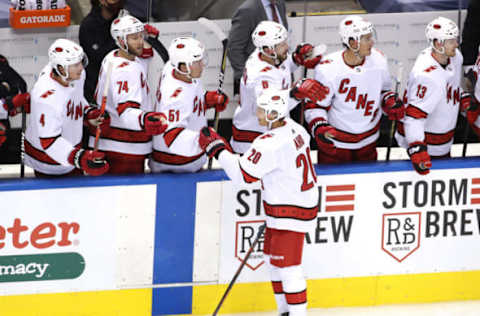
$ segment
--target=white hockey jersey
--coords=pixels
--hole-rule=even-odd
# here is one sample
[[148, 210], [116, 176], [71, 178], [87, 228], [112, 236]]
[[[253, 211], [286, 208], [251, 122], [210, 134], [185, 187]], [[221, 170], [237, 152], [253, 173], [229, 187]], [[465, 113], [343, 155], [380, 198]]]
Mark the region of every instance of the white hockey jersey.
[[51, 77], [52, 69], [48, 64], [42, 71], [31, 92], [31, 112], [28, 119], [24, 144], [25, 148], [25, 164], [42, 173], [57, 175], [69, 173], [75, 167], [68, 162], [68, 157], [74, 148], [81, 145], [83, 125], [83, 113], [88, 104], [83, 95], [83, 89], [85, 78], [85, 71], [83, 71], [81, 79], [74, 81], [66, 88]]
[[149, 163], [150, 169], [154, 172], [161, 172], [165, 171], [178, 172], [194, 172], [199, 170], [205, 163], [207, 159], [206, 155], [198, 145], [199, 130], [207, 125], [206, 112], [206, 106], [204, 98], [205, 91], [200, 81], [195, 79], [190, 83], [177, 79], [173, 76], [174, 68], [168, 63], [164, 67], [157, 91], [156, 96], [156, 111], [164, 113], [168, 120], [169, 128], [161, 135], [154, 136], [153, 141], [153, 152]]
[[0, 120], [7, 119], [8, 117], [8, 111], [6, 107], [5, 103], [3, 99], [0, 99]]
[[258, 181], [262, 181], [262, 196], [266, 217], [267, 227], [278, 229], [305, 232], [311, 229], [318, 212], [319, 194], [316, 175], [310, 156], [310, 136], [304, 128], [289, 118], [285, 118], [286, 125], [268, 131], [254, 140], [249, 150], [241, 157], [225, 150], [219, 156], [219, 162], [232, 181], [237, 184], [250, 183]]
[[372, 48], [370, 56], [366, 56], [363, 64], [353, 67], [346, 64], [343, 57], [344, 51], [338, 51], [327, 55], [323, 61], [315, 67], [315, 79], [329, 88], [330, 91], [326, 98], [313, 107], [306, 107], [305, 112], [305, 118], [311, 127], [318, 119], [324, 119], [333, 127], [339, 131], [339, 137], [333, 141], [336, 147], [347, 149], [359, 149], [376, 141], [379, 136], [380, 119], [382, 114], [381, 105], [382, 100], [381, 96], [383, 91], [391, 90], [391, 79], [386, 58], [378, 49]]
[[[290, 54], [283, 63], [277, 67], [271, 65], [260, 58], [260, 52], [257, 48], [250, 56], [246, 62], [243, 76], [240, 82], [240, 106], [236, 108], [232, 123], [232, 137], [230, 142], [234, 151], [238, 153], [244, 153], [250, 146], [254, 139], [266, 131], [266, 127], [260, 126], [256, 114], [256, 107], [257, 109], [256, 99], [262, 90], [272, 86], [281, 89], [290, 89], [292, 85], [291, 78], [291, 73], [295, 71], [297, 67]], [[289, 100], [289, 111], [300, 102], [292, 98]]]
[[428, 153], [432, 156], [442, 156], [449, 153], [452, 144], [460, 106], [462, 65], [463, 57], [457, 48], [455, 57], [450, 58], [448, 65], [444, 68], [432, 57], [432, 48], [426, 48], [418, 56], [409, 76], [406, 95], [407, 99], [406, 117], [399, 123], [395, 137], [400, 146], [408, 148], [410, 143], [418, 141], [426, 141], [428, 149]]
[[[110, 151], [127, 154], [146, 155], [151, 152], [151, 136], [144, 132], [144, 127], [142, 126], [141, 117], [143, 113], [153, 110], [147, 78], [148, 70], [148, 59], [145, 59], [136, 57], [133, 62], [118, 55], [118, 50], [113, 50], [103, 59], [95, 96], [98, 105], [101, 105], [107, 70], [108, 63], [112, 63], [112, 71], [107, 95], [106, 110], [111, 118], [111, 123], [110, 127], [102, 132], [99, 141], [98, 148], [103, 151]], [[89, 146], [94, 147], [94, 135], [89, 138]]]
[[[476, 75], [477, 81], [474, 88], [474, 95], [477, 101], [480, 101], [480, 80], [478, 80], [480, 73], [480, 54], [477, 58], [476, 62], [473, 69]], [[480, 135], [480, 125], [480, 115], [474, 123], [475, 127], [478, 131], [479, 137]]]

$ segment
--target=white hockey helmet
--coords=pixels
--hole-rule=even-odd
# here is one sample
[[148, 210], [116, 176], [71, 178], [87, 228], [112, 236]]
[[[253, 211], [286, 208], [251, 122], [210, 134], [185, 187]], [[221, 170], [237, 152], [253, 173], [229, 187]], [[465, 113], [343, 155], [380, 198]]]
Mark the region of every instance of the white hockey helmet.
[[454, 39], [458, 38], [459, 34], [459, 30], [455, 22], [447, 18], [443, 17], [438, 17], [429, 23], [426, 28], [425, 33], [428, 40], [432, 48], [436, 50], [440, 53], [444, 53], [444, 49], [442, 47], [442, 51], [438, 51], [434, 46], [434, 39], [442, 43], [446, 40], [450, 39]]
[[339, 33], [341, 37], [342, 43], [351, 49], [349, 42], [351, 38], [356, 41], [360, 41], [362, 35], [366, 35], [371, 33], [374, 34], [374, 28], [372, 23], [366, 20], [359, 16], [355, 15], [350, 15], [345, 18], [340, 22], [339, 29]]
[[[265, 117], [269, 125], [268, 127], [270, 128], [272, 123], [287, 116], [288, 110], [289, 90], [283, 90], [276, 88], [267, 88], [269, 89], [262, 90], [262, 92], [257, 98], [257, 107], [263, 109], [265, 112]], [[273, 119], [269, 118], [272, 114], [277, 114]]]
[[[68, 77], [68, 66], [81, 62], [85, 68], [88, 63], [88, 59], [81, 46], [70, 40], [64, 39], [57, 39], [49, 48], [48, 52], [49, 62], [52, 67], [63, 80], [66, 80]], [[66, 75], [63, 75], [57, 67], [61, 65]]]
[[[112, 38], [114, 39], [117, 46], [128, 53], [127, 35], [142, 32], [144, 31], [144, 25], [141, 21], [134, 17], [130, 15], [125, 15], [115, 19], [112, 23], [110, 30]], [[120, 40], [124, 42], [126, 47], [122, 47]]]
[[284, 26], [278, 23], [271, 21], [261, 21], [257, 26], [251, 35], [253, 44], [258, 48], [264, 53], [263, 48], [266, 47], [272, 49], [274, 49], [276, 45], [281, 43], [287, 40], [288, 36], [288, 32]]
[[[190, 75], [191, 71], [190, 67], [193, 62], [203, 60], [204, 65], [207, 66], [207, 61], [205, 49], [204, 45], [199, 41], [191, 37], [178, 37], [173, 40], [170, 45], [168, 51], [171, 65], [175, 68], [174, 69], [183, 74]], [[186, 66], [188, 72], [184, 72], [180, 70], [180, 66], [183, 62]]]

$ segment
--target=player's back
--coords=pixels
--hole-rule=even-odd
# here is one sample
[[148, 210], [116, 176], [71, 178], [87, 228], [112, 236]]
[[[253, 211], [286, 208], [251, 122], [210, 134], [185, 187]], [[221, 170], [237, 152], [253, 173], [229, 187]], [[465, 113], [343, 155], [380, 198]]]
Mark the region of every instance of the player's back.
[[[250, 163], [254, 163], [258, 153], [265, 153], [266, 158], [271, 161], [263, 161], [274, 168], [262, 177], [262, 196], [269, 226], [274, 228], [301, 231], [305, 231], [311, 226], [308, 221], [316, 217], [316, 213], [318, 209], [318, 190], [316, 176], [310, 156], [310, 136], [304, 128], [289, 118], [285, 118], [285, 126], [276, 128], [265, 133], [254, 141], [252, 147], [256, 152], [250, 151], [245, 154]], [[305, 222], [295, 220], [293, 226], [291, 219], [275, 213], [283, 211], [292, 212], [292, 216], [305, 221]]]

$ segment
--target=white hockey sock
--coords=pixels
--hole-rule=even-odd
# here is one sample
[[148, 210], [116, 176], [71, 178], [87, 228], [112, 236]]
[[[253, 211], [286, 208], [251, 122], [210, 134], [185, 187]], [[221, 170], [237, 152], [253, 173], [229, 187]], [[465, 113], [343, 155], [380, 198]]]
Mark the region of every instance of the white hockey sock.
[[288, 305], [284, 294], [282, 282], [280, 276], [279, 269], [281, 268], [278, 268], [272, 265], [268, 262], [267, 264], [269, 267], [271, 278], [272, 285], [279, 315], [288, 312]]
[[286, 301], [288, 306], [289, 316], [306, 316], [307, 302], [306, 283], [301, 266], [297, 265], [298, 266], [292, 266], [279, 269], [280, 274], [282, 281], [283, 290], [285, 294]]

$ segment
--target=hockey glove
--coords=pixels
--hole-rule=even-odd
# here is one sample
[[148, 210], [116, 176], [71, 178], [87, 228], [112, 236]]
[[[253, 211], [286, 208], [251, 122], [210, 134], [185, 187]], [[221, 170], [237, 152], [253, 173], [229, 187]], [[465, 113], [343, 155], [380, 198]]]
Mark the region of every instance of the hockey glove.
[[157, 135], [161, 134], [168, 128], [167, 119], [163, 113], [159, 112], [144, 112], [140, 118], [141, 125], [147, 134], [152, 135]]
[[388, 117], [389, 120], [401, 120], [405, 115], [405, 107], [403, 103], [394, 92], [388, 92], [383, 96], [382, 108]]
[[332, 139], [335, 139], [337, 134], [337, 130], [329, 124], [326, 120], [322, 119], [320, 119], [315, 122], [312, 126], [312, 133], [315, 137], [318, 146], [326, 146], [333, 149], [335, 147], [333, 141], [332, 143]]
[[7, 139], [6, 134], [6, 128], [4, 124], [0, 123], [0, 148], [6, 140]]
[[77, 168], [82, 170], [89, 175], [96, 176], [102, 175], [108, 171], [109, 167], [108, 162], [104, 158], [105, 154], [100, 152], [90, 150], [86, 150], [78, 148], [76, 148], [69, 154], [68, 161]]
[[104, 112], [103, 116], [101, 116], [101, 110], [95, 107], [91, 107], [86, 110], [85, 115], [85, 124], [88, 128], [90, 133], [94, 136], [98, 125], [100, 127], [101, 131], [104, 131], [110, 127], [111, 119], [108, 113], [109, 112]]
[[476, 99], [475, 97], [468, 93], [464, 92], [463, 92], [461, 96], [461, 109], [466, 112], [466, 114], [467, 120], [469, 124], [473, 125], [477, 119], [480, 113], [480, 107], [479, 103]]
[[329, 88], [323, 85], [317, 81], [312, 79], [303, 79], [296, 82], [294, 86], [290, 91], [290, 96], [294, 98], [299, 101], [303, 100], [307, 98], [314, 102], [314, 103], [322, 101], [327, 96], [329, 92]]
[[14, 116], [22, 112], [22, 108], [25, 109], [25, 113], [30, 113], [30, 94], [28, 93], [22, 93], [16, 95], [12, 97], [6, 97], [5, 99], [4, 108], [8, 111], [9, 115], [10, 116]]
[[313, 69], [321, 60], [323, 55], [313, 56], [314, 50], [313, 46], [310, 44], [301, 44], [299, 45], [298, 45], [295, 51], [292, 55], [292, 57], [294, 61], [297, 65], [299, 65], [303, 66], [308, 69]]
[[216, 112], [221, 112], [225, 110], [229, 100], [228, 96], [222, 91], [218, 90], [216, 91], [207, 91], [205, 94], [205, 101], [207, 108], [207, 109], [214, 108], [218, 111]]
[[206, 153], [209, 158], [215, 157], [217, 160], [220, 153], [224, 150], [232, 151], [229, 145], [224, 138], [219, 135], [213, 128], [205, 127], [200, 130], [199, 141], [199, 145], [202, 150]]
[[159, 34], [159, 30], [155, 27], [151, 25], [147, 24], [145, 24], [144, 27], [144, 29], [148, 36], [157, 39]]
[[409, 144], [409, 148], [407, 150], [408, 155], [409, 155], [414, 168], [419, 174], [424, 175], [428, 174], [432, 165], [430, 156], [427, 151], [427, 145], [423, 142], [418, 142], [420, 141]]

